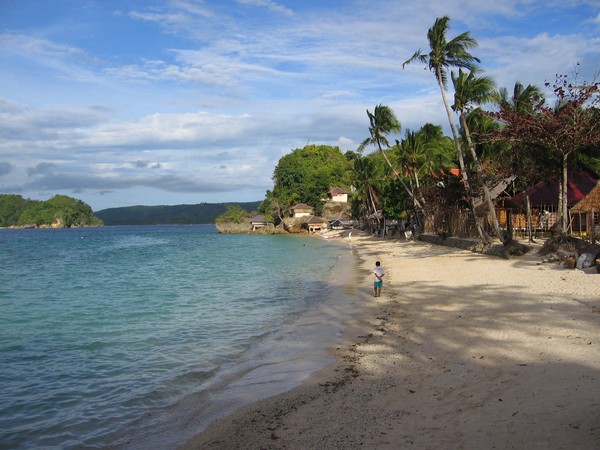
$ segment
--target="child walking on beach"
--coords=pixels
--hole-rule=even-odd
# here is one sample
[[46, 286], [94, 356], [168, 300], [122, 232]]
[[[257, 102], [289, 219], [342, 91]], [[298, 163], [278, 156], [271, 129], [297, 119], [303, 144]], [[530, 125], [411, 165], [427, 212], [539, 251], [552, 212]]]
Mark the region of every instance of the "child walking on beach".
[[373, 271], [374, 277], [375, 275], [374, 284], [374, 295], [375, 297], [379, 297], [381, 295], [381, 291], [383, 282], [383, 276], [385, 275], [385, 271], [378, 260], [375, 264], [375, 268]]

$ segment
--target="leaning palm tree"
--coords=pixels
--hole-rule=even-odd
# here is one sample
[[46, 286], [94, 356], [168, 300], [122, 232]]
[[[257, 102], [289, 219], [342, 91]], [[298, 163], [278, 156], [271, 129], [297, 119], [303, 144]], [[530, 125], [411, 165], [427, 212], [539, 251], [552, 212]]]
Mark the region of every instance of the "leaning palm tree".
[[452, 71], [451, 76], [455, 90], [453, 110], [459, 113], [460, 120], [467, 144], [469, 150], [476, 168], [478, 178], [482, 188], [486, 204], [490, 213], [495, 231], [500, 240], [504, 243], [506, 240], [504, 235], [501, 231], [487, 181], [487, 177], [485, 173], [475, 150], [467, 120], [468, 113], [474, 104], [483, 104], [491, 101], [494, 95], [494, 91], [495, 83], [491, 78], [483, 76], [476, 76], [477, 69], [472, 69], [467, 73], [460, 69], [457, 77]]
[[419, 202], [414, 193], [406, 183], [403, 178], [398, 172], [389, 159], [383, 147], [390, 148], [389, 143], [386, 137], [389, 133], [394, 132], [398, 133], [401, 128], [400, 123], [390, 107], [383, 105], [377, 105], [372, 114], [368, 109], [367, 112], [370, 122], [369, 133], [370, 131], [370, 137], [364, 140], [359, 147], [360, 152], [368, 145], [375, 144], [404, 189], [413, 201], [414, 205], [424, 217], [428, 218], [423, 205]]
[[377, 105], [372, 114], [368, 109], [367, 112], [370, 122], [369, 133], [370, 131], [370, 137], [364, 140], [358, 149], [361, 151], [369, 144], [376, 144], [379, 150], [383, 155], [391, 169], [395, 171], [389, 159], [383, 150], [383, 146], [389, 149], [389, 143], [386, 136], [392, 132], [398, 133], [401, 129], [401, 125], [391, 108], [389, 106], [381, 105]]
[[463, 182], [476, 223], [478, 232], [483, 242], [489, 244], [490, 240], [477, 217], [473, 201], [473, 197], [470, 186], [458, 133], [453, 121], [451, 109], [446, 97], [447, 79], [447, 70], [451, 67], [473, 69], [480, 60], [467, 51], [478, 44], [466, 31], [447, 42], [446, 33], [448, 27], [449, 17], [445, 16], [437, 19], [427, 33], [430, 49], [430, 53], [425, 53], [420, 49], [415, 52], [412, 57], [403, 63], [403, 68], [408, 64], [417, 61], [425, 64], [428, 69], [434, 73], [441, 92], [442, 98], [454, 140], [461, 171]]
[[361, 211], [366, 216], [374, 214], [378, 221], [377, 210], [378, 210], [380, 190], [375, 181], [376, 177], [376, 168], [372, 158], [360, 156], [354, 160], [353, 173], [353, 182], [356, 187], [355, 197], [359, 202]]

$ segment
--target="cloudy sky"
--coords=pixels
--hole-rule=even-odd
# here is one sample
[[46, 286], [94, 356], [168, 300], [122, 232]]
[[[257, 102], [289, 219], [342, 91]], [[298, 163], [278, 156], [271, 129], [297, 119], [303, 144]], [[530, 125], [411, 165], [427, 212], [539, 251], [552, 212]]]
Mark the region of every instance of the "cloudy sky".
[[501, 86], [512, 87], [516, 81], [542, 86], [558, 73], [572, 75], [577, 69], [581, 80], [591, 81], [600, 68], [600, 0], [105, 0], [0, 0], [0, 192], [43, 200], [60, 193], [84, 200], [95, 210], [122, 206], [263, 200], [266, 189], [272, 188], [272, 172], [280, 157], [308, 143], [338, 145], [343, 151], [353, 150], [369, 135], [366, 111], [381, 103], [392, 107], [405, 129], [417, 129], [427, 122], [445, 125], [446, 120], [434, 76], [417, 63], [403, 69], [401, 64], [419, 48], [428, 49], [426, 33], [437, 17], [448, 15], [451, 19], [448, 39], [468, 30], [480, 45], [471, 52], [481, 59], [484, 70]]

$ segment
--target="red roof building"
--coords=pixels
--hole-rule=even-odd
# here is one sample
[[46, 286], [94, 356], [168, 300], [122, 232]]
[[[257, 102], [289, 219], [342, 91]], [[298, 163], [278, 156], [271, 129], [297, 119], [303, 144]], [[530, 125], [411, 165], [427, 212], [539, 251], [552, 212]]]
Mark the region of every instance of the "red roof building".
[[[548, 181], [543, 181], [512, 197], [511, 202], [519, 206], [524, 204], [526, 194], [529, 196], [532, 207], [545, 207], [558, 206], [559, 190], [559, 180], [556, 176]], [[584, 198], [596, 185], [597, 179], [591, 175], [585, 172], [569, 172], [568, 177], [568, 184], [567, 203], [569, 207], [573, 206]]]

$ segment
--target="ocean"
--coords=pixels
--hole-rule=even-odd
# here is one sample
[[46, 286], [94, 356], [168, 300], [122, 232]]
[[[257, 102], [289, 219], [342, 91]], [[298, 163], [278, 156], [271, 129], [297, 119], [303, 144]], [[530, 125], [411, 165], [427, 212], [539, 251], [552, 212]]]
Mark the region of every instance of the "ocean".
[[183, 226], [131, 226], [78, 229], [2, 229], [0, 237], [0, 449], [143, 448], [173, 448], [204, 428], [209, 422], [255, 400], [288, 390], [333, 360], [326, 350], [340, 337], [343, 322], [349, 318], [357, 303], [355, 258], [348, 244], [301, 236], [262, 236], [218, 234], [212, 225]]

